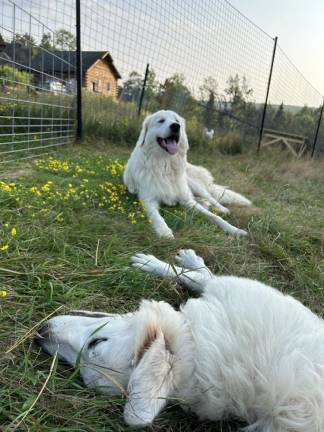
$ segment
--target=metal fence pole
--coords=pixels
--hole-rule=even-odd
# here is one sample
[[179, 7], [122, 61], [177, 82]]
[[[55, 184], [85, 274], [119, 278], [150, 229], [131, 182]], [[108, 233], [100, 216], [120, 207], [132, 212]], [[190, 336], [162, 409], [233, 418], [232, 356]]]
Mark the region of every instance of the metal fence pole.
[[76, 109], [77, 117], [77, 124], [76, 137], [79, 142], [82, 138], [82, 127], [83, 129], [82, 122], [82, 62], [81, 39], [81, 11], [80, 0], [76, 0], [76, 70], [77, 92], [77, 111]]
[[145, 92], [146, 85], [148, 76], [149, 68], [149, 64], [147, 64], [145, 74], [143, 85], [141, 92], [138, 109], [138, 116], [140, 116], [142, 108], [143, 100]]
[[324, 97], [323, 99], [323, 103], [321, 108], [319, 117], [317, 125], [316, 132], [314, 138], [311, 155], [311, 157], [313, 157], [315, 152], [318, 136], [321, 124], [323, 114], [324, 106]]
[[268, 99], [270, 88], [272, 76], [275, 57], [277, 45], [278, 37], [274, 37], [274, 44], [272, 58], [269, 76], [268, 81], [266, 96], [265, 102], [263, 110], [260, 128], [258, 144], [257, 149], [257, 154], [259, 154], [263, 135], [264, 126], [267, 108], [268, 103]]

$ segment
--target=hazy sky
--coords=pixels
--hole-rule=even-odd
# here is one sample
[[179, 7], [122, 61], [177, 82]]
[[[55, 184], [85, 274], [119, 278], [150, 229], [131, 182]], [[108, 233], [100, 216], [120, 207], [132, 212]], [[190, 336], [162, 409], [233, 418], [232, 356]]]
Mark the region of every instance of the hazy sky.
[[[134, 70], [143, 75], [147, 64], [156, 72], [158, 81], [162, 82], [175, 73], [182, 73], [186, 79], [185, 83], [194, 95], [198, 96], [205, 77], [211, 77], [217, 81], [219, 95], [223, 97], [229, 77], [238, 74], [242, 81], [245, 76], [248, 87], [253, 89], [253, 99], [257, 102], [264, 102], [273, 46], [273, 36], [279, 36], [279, 42], [269, 100], [273, 104], [320, 106], [324, 92], [324, 0], [228, 0], [186, 0], [81, 0], [82, 46], [84, 50], [110, 50], [115, 63], [124, 80]], [[74, 1], [60, 0], [15, 0], [17, 4], [33, 14], [31, 34], [38, 42], [44, 30], [42, 23], [55, 30], [62, 28], [75, 32], [75, 18]], [[15, 31], [20, 34], [28, 31], [29, 19], [28, 14], [17, 7], [14, 15], [12, 0], [0, 0], [5, 5], [0, 16], [0, 31], [6, 39], [11, 39], [10, 27], [15, 15]], [[296, 71], [295, 66], [301, 71], [311, 85]], [[232, 5], [244, 14], [248, 19], [233, 9]], [[263, 30], [253, 25], [251, 21]]]
[[234, 6], [268, 33], [272, 36], [278, 36], [280, 45], [295, 64], [310, 82], [324, 95], [324, 0], [230, 0], [231, 4]]

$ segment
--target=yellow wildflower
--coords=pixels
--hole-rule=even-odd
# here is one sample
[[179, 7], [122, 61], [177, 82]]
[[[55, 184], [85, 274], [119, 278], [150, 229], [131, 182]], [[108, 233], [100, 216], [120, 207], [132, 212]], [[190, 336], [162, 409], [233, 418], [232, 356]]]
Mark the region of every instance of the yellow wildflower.
[[16, 236], [17, 232], [16, 228], [12, 228], [11, 230], [11, 234], [13, 237]]

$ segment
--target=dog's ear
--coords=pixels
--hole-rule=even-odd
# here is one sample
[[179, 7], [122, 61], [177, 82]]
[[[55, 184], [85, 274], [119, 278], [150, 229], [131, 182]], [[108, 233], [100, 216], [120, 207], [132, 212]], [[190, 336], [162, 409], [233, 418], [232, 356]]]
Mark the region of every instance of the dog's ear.
[[186, 127], [186, 122], [184, 118], [180, 117], [180, 123], [182, 127], [181, 138], [182, 143], [183, 147], [186, 151], [189, 149], [188, 136], [187, 138]]
[[150, 116], [147, 116], [144, 120], [143, 122], [141, 131], [138, 139], [138, 143], [141, 147], [144, 145], [148, 128], [150, 119]]
[[138, 361], [130, 377], [128, 388], [128, 398], [124, 410], [124, 418], [127, 424], [132, 426], [143, 427], [151, 424], [160, 411], [166, 406], [168, 398], [172, 395], [174, 386], [174, 372], [172, 367], [176, 357], [170, 352], [163, 334], [160, 329], [151, 328], [143, 346], [134, 361]]

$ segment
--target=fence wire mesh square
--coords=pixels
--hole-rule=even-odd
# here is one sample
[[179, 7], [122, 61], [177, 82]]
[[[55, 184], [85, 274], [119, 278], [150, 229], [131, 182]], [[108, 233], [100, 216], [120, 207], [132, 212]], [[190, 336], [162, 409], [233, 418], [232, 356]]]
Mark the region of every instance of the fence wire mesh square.
[[0, 6], [0, 153], [2, 162], [17, 158], [27, 158], [74, 141], [75, 131], [75, 52], [70, 50], [66, 51], [58, 38], [59, 34], [32, 14], [30, 8], [25, 8], [24, 2], [13, 2], [9, 0], [1, 0]]
[[[218, 146], [221, 151], [234, 153], [256, 148], [259, 138], [264, 138], [264, 132], [289, 140], [291, 146], [302, 141], [305, 148], [311, 150], [315, 143], [317, 151], [324, 150], [324, 128], [320, 121], [323, 97], [307, 80], [291, 61], [279, 44], [275, 52], [272, 75], [269, 81], [274, 45], [274, 39], [237, 10], [226, 0], [187, 0], [185, 6], [182, 0], [166, 0], [162, 2], [147, 0], [80, 0], [81, 20], [83, 111], [83, 135], [112, 141], [135, 144], [140, 122], [145, 115], [160, 109], [172, 109], [185, 116], [191, 145], [205, 144]], [[75, 136], [76, 100], [76, 67], [75, 40], [76, 0], [1, 0], [0, 45], [0, 119], [0, 155], [17, 157], [18, 151], [28, 157], [31, 150], [44, 151], [52, 146], [56, 147], [73, 141]], [[270, 84], [268, 103], [264, 111], [268, 84]], [[264, 130], [260, 131], [264, 114]]]

